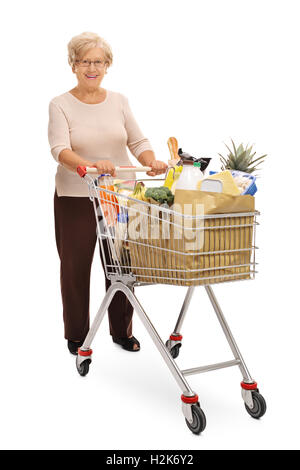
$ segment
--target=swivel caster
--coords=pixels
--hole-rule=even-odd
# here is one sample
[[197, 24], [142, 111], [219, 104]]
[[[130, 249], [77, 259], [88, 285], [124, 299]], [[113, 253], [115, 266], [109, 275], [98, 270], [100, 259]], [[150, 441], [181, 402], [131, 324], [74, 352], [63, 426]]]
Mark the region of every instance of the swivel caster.
[[196, 395], [192, 397], [187, 397], [183, 395], [181, 396], [182, 402], [182, 409], [185, 416], [185, 420], [188, 427], [193, 433], [198, 435], [205, 429], [206, 425], [206, 418], [204, 413], [200, 406], [200, 404], [198, 400], [198, 396]]
[[181, 335], [171, 335], [169, 340], [167, 340], [166, 345], [173, 359], [177, 358], [179, 354], [179, 351], [182, 345], [181, 343], [182, 337]]
[[78, 365], [77, 363], [76, 365], [78, 373], [82, 376], [86, 376], [88, 374], [89, 370], [89, 365], [91, 362], [91, 360], [90, 359], [86, 359], [80, 364]]
[[257, 383], [248, 384], [244, 382], [241, 383], [242, 391], [242, 397], [243, 397], [246, 410], [251, 417], [258, 419], [265, 414], [267, 408], [265, 400], [263, 396], [259, 392], [257, 387]]
[[92, 361], [91, 360], [92, 349], [86, 350], [81, 350], [79, 347], [78, 351], [78, 354], [76, 360], [76, 367], [78, 372], [81, 376], [85, 376], [88, 374], [89, 370], [89, 366]]

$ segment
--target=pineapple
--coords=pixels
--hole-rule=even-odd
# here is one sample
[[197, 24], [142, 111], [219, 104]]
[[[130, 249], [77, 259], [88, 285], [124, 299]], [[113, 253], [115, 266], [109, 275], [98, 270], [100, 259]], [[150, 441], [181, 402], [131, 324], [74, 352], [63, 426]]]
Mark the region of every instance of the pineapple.
[[227, 169], [232, 170], [236, 170], [251, 174], [255, 171], [260, 170], [256, 167], [261, 164], [263, 160], [267, 155], [260, 156], [254, 160], [253, 159], [256, 153], [256, 152], [252, 153], [252, 149], [253, 145], [248, 148], [248, 144], [245, 149], [242, 143], [236, 149], [236, 147], [232, 139], [231, 140], [233, 147], [233, 151], [225, 144], [229, 152], [226, 158], [220, 154], [222, 166], [221, 169], [223, 171]]

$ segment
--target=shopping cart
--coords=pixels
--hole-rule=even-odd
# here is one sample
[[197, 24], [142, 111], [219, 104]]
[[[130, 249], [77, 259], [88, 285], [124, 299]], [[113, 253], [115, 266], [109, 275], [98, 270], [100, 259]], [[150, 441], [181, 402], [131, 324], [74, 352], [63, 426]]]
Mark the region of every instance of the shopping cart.
[[[182, 409], [188, 428], [197, 435], [204, 430], [206, 425], [206, 417], [200, 406], [198, 395], [193, 391], [186, 380], [186, 376], [234, 366], [238, 366], [242, 375], [241, 390], [246, 410], [254, 418], [260, 418], [266, 412], [266, 403], [255, 382], [249, 372], [211, 286], [213, 284], [251, 279], [255, 278], [255, 235], [258, 211], [239, 213], [204, 215], [187, 215], [163, 206], [156, 206], [142, 200], [137, 200], [121, 192], [116, 192], [108, 175], [92, 175], [98, 171], [94, 168], [79, 167], [77, 173], [87, 181], [97, 223], [97, 234], [105, 266], [105, 274], [111, 283], [82, 346], [78, 350], [76, 364], [79, 374], [84, 377], [89, 371], [92, 353], [91, 345], [106, 312], [116, 292], [121, 291], [126, 295], [155, 344], [181, 390]], [[182, 343], [182, 326], [196, 286], [203, 286], [209, 298], [233, 354], [233, 360], [183, 370], [180, 370], [175, 360], [179, 353]], [[134, 286], [165, 284], [188, 287], [174, 330], [165, 344], [162, 340], [133, 291]], [[150, 167], [140, 167], [135, 171], [149, 171]]]

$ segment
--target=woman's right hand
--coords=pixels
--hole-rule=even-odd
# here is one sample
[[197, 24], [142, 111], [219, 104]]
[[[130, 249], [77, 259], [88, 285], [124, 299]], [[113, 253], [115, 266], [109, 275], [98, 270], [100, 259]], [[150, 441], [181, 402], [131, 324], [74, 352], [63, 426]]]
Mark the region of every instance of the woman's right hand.
[[93, 167], [97, 168], [99, 174], [109, 174], [114, 177], [116, 176], [115, 167], [113, 163], [108, 160], [100, 160], [93, 164]]

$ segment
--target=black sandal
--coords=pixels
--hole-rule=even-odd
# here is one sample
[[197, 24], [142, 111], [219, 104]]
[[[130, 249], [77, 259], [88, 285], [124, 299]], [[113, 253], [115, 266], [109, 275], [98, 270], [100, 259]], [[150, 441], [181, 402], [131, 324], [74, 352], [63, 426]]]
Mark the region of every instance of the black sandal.
[[[122, 348], [128, 351], [132, 351], [135, 352], [140, 350], [140, 344], [138, 340], [133, 336], [130, 338], [126, 337], [124, 338], [120, 338], [112, 337], [113, 342], [118, 344], [122, 346]], [[137, 345], [138, 348], [134, 348], [134, 345]]]
[[78, 348], [82, 346], [83, 342], [84, 341], [76, 342], [75, 342], [68, 340], [68, 347], [69, 351], [71, 354], [76, 355], [78, 354]]

